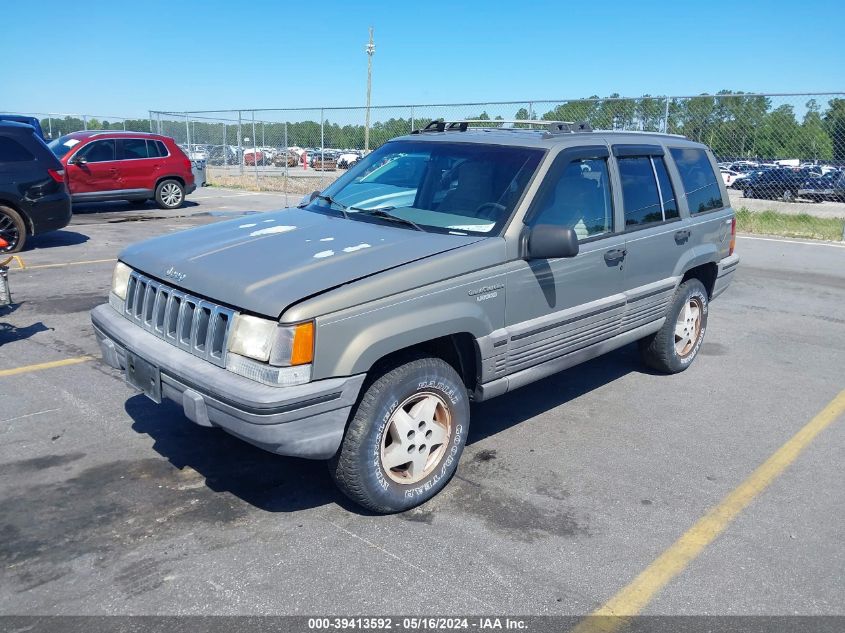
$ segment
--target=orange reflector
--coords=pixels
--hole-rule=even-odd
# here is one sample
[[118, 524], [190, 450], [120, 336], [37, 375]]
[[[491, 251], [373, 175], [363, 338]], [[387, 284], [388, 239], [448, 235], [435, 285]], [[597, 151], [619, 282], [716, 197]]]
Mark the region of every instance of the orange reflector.
[[314, 322], [308, 322], [295, 326], [290, 365], [299, 365], [311, 363], [313, 359], [314, 337]]
[[736, 217], [732, 218], [731, 231], [731, 238], [729, 246], [729, 255], [732, 255], [734, 253], [736, 241]]

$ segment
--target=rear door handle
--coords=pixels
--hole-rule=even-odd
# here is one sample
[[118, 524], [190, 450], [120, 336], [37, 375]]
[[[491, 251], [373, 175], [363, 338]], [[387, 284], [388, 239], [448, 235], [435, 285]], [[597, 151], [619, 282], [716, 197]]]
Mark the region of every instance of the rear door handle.
[[685, 230], [680, 230], [676, 232], [674, 237], [677, 244], [682, 244], [686, 242], [690, 238], [691, 234], [691, 230], [683, 229]]
[[627, 253], [626, 249], [613, 249], [608, 251], [604, 254], [604, 258], [607, 263], [613, 263], [618, 262], [624, 259]]

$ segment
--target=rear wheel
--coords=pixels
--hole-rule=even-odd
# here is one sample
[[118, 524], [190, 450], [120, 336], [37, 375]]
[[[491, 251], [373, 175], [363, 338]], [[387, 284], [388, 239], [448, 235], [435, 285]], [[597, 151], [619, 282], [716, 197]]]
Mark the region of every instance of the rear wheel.
[[658, 371], [666, 373], [678, 373], [687, 369], [698, 353], [706, 331], [708, 308], [708, 297], [706, 289], [698, 279], [687, 279], [677, 290], [666, 317], [666, 321], [658, 332], [639, 341], [640, 354], [645, 364]]
[[176, 209], [182, 206], [184, 199], [184, 188], [177, 180], [163, 180], [157, 187], [155, 193], [155, 198], [159, 207], [163, 209]]
[[383, 513], [403, 511], [423, 503], [437, 494], [448, 482], [454, 473], [465, 443], [469, 426], [469, 404], [465, 386], [456, 372], [449, 364], [438, 358], [415, 356], [383, 372], [365, 391], [350, 423], [339, 451], [329, 464], [330, 472], [339, 488], [354, 501], [371, 510]]
[[6, 206], [0, 205], [0, 240], [0, 253], [15, 253], [21, 251], [26, 241], [26, 226], [24, 220], [18, 212], [11, 208]]

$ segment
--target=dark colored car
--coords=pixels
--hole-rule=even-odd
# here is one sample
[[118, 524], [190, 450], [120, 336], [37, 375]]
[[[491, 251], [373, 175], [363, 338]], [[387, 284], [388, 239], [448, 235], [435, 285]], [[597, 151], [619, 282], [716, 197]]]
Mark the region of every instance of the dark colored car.
[[798, 193], [799, 197], [811, 200], [815, 202], [821, 202], [825, 200], [833, 200], [837, 198], [836, 184], [841, 178], [839, 171], [833, 171], [821, 176], [808, 178], [802, 183]]
[[115, 131], [87, 131], [68, 134], [50, 142], [49, 147], [65, 167], [68, 186], [73, 202], [92, 202], [120, 200], [142, 203], [153, 198], [162, 209], [177, 209], [184, 203], [185, 195], [193, 192], [196, 188], [191, 161], [170, 137], [147, 133]]
[[65, 182], [65, 172], [63, 166], [32, 127], [21, 123], [0, 121], [0, 237], [6, 245], [0, 247], [0, 253], [13, 253], [22, 250], [28, 235], [35, 235], [65, 227], [71, 219], [71, 202]]
[[0, 114], [0, 121], [8, 121], [26, 124], [31, 126], [34, 128], [35, 132], [41, 139], [45, 139], [40, 122], [37, 118], [28, 116], [8, 114]]
[[761, 198], [772, 199], [781, 198], [787, 202], [795, 200], [806, 178], [806, 174], [788, 169], [771, 169], [754, 173], [742, 179], [739, 185], [742, 189], [745, 198]]

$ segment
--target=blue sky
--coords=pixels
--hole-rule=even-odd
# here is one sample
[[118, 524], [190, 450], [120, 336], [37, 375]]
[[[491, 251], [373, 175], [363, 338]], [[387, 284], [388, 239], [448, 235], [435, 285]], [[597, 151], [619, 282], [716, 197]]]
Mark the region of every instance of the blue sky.
[[782, 92], [845, 91], [845, 50], [841, 35], [845, 6], [842, 0], [815, 0], [811, 3], [754, 0], [530, 2], [384, 2], [247, 0], [243, 2], [125, 1], [72, 3], [48, 0], [36, 4], [4, 2], [3, 63], [0, 67], [0, 110], [145, 116], [149, 109], [177, 110], [271, 107], [363, 105], [365, 101], [367, 28], [374, 25], [377, 50], [374, 60], [373, 105], [585, 97], [590, 95], [695, 94], [723, 89]]

